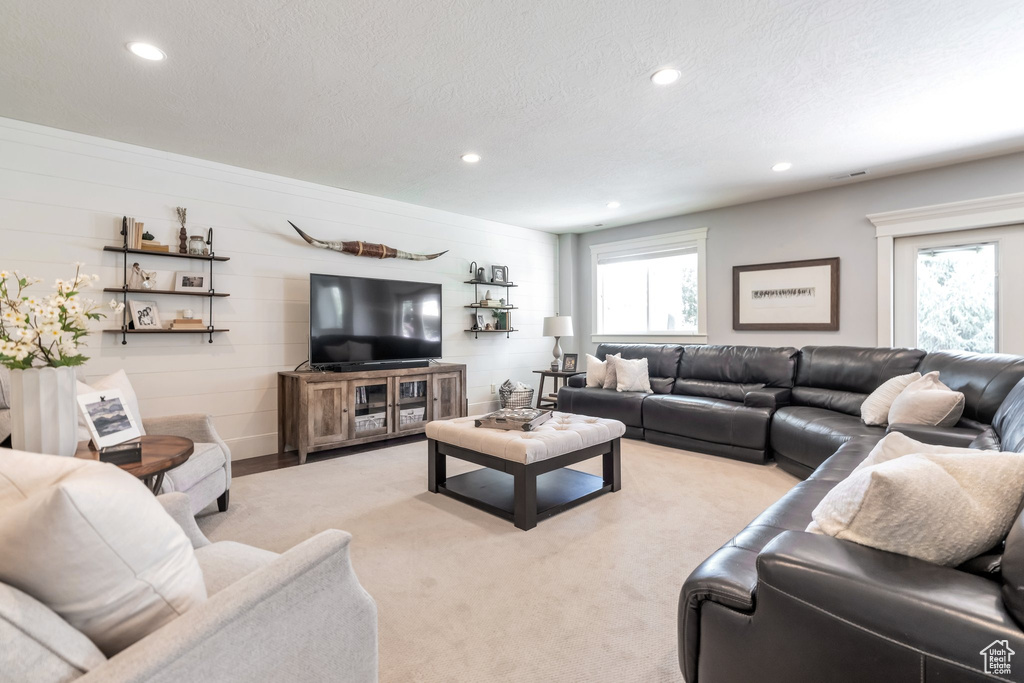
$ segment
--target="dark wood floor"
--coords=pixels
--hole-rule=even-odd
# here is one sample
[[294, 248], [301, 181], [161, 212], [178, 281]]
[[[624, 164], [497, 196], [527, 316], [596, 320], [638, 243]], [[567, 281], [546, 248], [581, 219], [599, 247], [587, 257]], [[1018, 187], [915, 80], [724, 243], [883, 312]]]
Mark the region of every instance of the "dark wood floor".
[[[291, 467], [299, 465], [297, 452], [288, 452], [242, 459], [232, 462], [232, 477], [235, 478], [252, 474]], [[425, 435], [419, 434], [377, 442], [324, 451], [308, 455], [306, 464], [389, 447], [392, 446], [426, 441]]]

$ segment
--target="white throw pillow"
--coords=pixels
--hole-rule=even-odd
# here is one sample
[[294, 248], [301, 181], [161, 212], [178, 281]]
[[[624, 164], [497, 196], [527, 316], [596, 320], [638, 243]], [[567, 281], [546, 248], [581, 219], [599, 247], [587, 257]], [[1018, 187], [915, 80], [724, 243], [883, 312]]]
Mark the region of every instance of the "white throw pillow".
[[603, 388], [604, 383], [607, 372], [607, 361], [602, 361], [590, 354], [586, 354], [586, 387], [591, 388]]
[[629, 391], [637, 391], [647, 393], [652, 393], [649, 376], [648, 363], [647, 358], [635, 359], [629, 359], [615, 358], [610, 365], [615, 369], [616, 377], [616, 390], [620, 392]]
[[978, 453], [978, 449], [964, 448], [927, 444], [916, 440], [900, 432], [893, 432], [888, 434], [875, 445], [868, 455], [850, 474], [855, 473], [863, 469], [889, 461], [902, 456], [914, 454], [943, 454], [948, 455], [963, 454], [970, 455]]
[[973, 454], [911, 454], [855, 472], [834, 487], [812, 512], [813, 523], [806, 530], [947, 566], [956, 566], [990, 548], [1010, 530], [1024, 493], [1024, 454], [974, 450]]
[[922, 377], [921, 373], [915, 372], [908, 374], [894, 377], [883, 383], [866, 398], [861, 407], [862, 420], [865, 424], [870, 425], [882, 426], [887, 424], [889, 411], [893, 402], [908, 385]]
[[[615, 370], [613, 364], [613, 359], [619, 359], [622, 354], [607, 355], [603, 364], [603, 377], [601, 385], [594, 385], [606, 389], [615, 389], [616, 385], [615, 374]], [[589, 356], [588, 358], [588, 374], [589, 372]], [[588, 380], [588, 386], [590, 386], [589, 379]]]
[[[120, 391], [125, 400], [125, 407], [134, 419], [142, 436], [146, 434], [143, 424], [137, 396], [124, 370], [122, 369], [106, 377], [96, 380], [89, 384], [79, 381], [77, 385], [77, 392], [79, 396], [85, 394], [115, 389]], [[78, 441], [86, 441], [92, 438], [83, 415], [79, 411], [78, 434]]]
[[0, 449], [0, 580], [38, 599], [91, 639], [109, 657], [156, 630], [189, 609], [205, 601], [207, 596], [202, 573], [186, 534], [138, 479], [113, 465], [101, 462]]
[[890, 409], [888, 417], [889, 424], [913, 424], [946, 427], [955, 426], [959, 421], [965, 408], [965, 396], [960, 392], [954, 392], [939, 380], [939, 372], [930, 372], [907, 386], [894, 401]]

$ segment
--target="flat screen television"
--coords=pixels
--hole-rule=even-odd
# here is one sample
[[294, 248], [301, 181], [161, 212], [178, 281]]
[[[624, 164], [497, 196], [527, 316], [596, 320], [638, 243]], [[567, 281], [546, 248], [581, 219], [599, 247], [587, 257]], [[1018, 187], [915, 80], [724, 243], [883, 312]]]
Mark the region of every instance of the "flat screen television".
[[310, 310], [309, 361], [312, 366], [341, 370], [371, 363], [389, 363], [423, 361], [442, 357], [441, 322], [441, 284], [321, 274], [310, 274]]

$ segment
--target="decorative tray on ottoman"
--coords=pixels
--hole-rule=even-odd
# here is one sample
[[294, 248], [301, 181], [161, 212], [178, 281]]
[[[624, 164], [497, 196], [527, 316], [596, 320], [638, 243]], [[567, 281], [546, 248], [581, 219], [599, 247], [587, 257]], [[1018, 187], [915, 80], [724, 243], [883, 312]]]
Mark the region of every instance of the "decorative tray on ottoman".
[[506, 408], [495, 411], [475, 420], [476, 427], [523, 431], [531, 431], [551, 418], [551, 411], [532, 408]]

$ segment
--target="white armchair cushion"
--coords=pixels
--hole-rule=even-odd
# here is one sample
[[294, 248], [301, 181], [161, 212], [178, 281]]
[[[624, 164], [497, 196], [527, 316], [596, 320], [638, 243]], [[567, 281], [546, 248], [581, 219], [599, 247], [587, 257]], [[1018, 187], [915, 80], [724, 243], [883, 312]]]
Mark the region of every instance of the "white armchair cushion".
[[[78, 395], [115, 389], [120, 391], [125, 400], [126, 408], [134, 419], [141, 435], [146, 435], [138, 400], [137, 396], [124, 370], [122, 369], [106, 377], [93, 381], [89, 384], [79, 381], [77, 385]], [[85, 441], [91, 438], [89, 430], [83, 415], [79, 411], [78, 441]]]
[[207, 600], [203, 576], [189, 539], [140, 481], [114, 465], [92, 461], [6, 450], [0, 453], [0, 575], [0, 580], [33, 596], [91, 639], [109, 657]]

